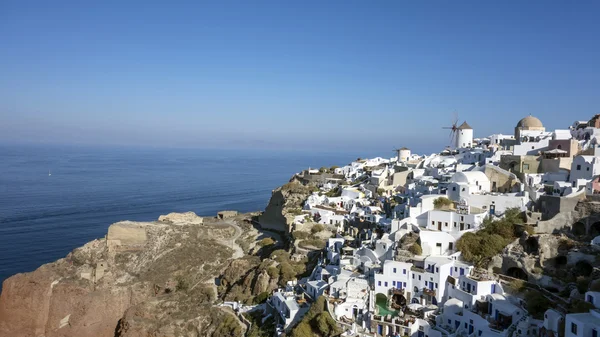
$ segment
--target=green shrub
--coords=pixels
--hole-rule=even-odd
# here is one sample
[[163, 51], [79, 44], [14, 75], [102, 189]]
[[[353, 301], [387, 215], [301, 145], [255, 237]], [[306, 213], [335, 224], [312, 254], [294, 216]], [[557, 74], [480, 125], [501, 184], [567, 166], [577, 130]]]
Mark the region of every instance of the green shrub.
[[295, 216], [300, 215], [302, 214], [302, 210], [299, 208], [292, 208], [287, 210], [287, 213]]
[[271, 278], [275, 278], [278, 277], [279, 273], [279, 271], [277, 267], [272, 266], [267, 269], [267, 273]]
[[276, 242], [272, 239], [273, 238], [268, 237], [264, 238], [258, 243], [261, 247], [272, 245]]
[[308, 312], [299, 323], [291, 332], [291, 337], [317, 337], [334, 336], [339, 335], [342, 331], [337, 327], [335, 322], [326, 309], [326, 299], [321, 295], [313, 304]]
[[537, 319], [543, 319], [545, 311], [552, 307], [554, 304], [541, 293], [533, 290], [530, 290], [525, 293], [525, 300], [528, 312], [532, 316]]
[[408, 250], [410, 252], [415, 255], [420, 255], [422, 254], [422, 250], [421, 246], [417, 243], [415, 243], [409, 247]]
[[326, 167], [321, 167], [319, 170], [320, 173], [326, 173], [330, 170]]
[[263, 292], [259, 294], [254, 298], [254, 304], [260, 304], [265, 302], [269, 297], [270, 293], [268, 292]]
[[453, 203], [450, 199], [443, 197], [439, 197], [435, 199], [433, 203], [435, 209], [440, 209], [445, 207], [449, 207], [454, 204]]
[[324, 230], [324, 226], [320, 224], [315, 224], [311, 229], [311, 233], [315, 234], [320, 232]]
[[298, 245], [302, 248], [306, 248], [310, 249], [311, 247], [315, 247], [319, 249], [321, 249], [325, 248], [326, 244], [326, 242], [322, 240], [313, 238], [309, 239], [308, 239], [301, 241]]
[[577, 300], [574, 300], [569, 309], [570, 314], [571, 313], [585, 313], [589, 312], [589, 310], [594, 308], [594, 306], [592, 303], [575, 299]]
[[335, 165], [334, 165], [330, 167], [329, 170], [330, 172], [334, 173], [335, 169], [339, 168], [339, 166]]
[[189, 284], [187, 280], [181, 276], [178, 276], [177, 279], [176, 291], [187, 291], [189, 287]]
[[292, 234], [292, 237], [293, 235], [294, 239], [301, 240], [308, 238], [310, 234], [308, 232], [298, 231], [294, 231]]

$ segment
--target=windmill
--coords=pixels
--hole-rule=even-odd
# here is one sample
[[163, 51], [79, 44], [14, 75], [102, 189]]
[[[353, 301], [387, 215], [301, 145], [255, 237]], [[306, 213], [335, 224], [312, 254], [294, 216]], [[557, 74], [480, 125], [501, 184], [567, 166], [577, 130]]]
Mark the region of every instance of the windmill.
[[393, 152], [397, 154], [397, 162], [400, 162], [400, 156], [401, 158], [400, 154], [401, 148], [397, 148], [393, 149]]
[[454, 147], [456, 137], [458, 129], [457, 122], [458, 124], [458, 116], [455, 112], [454, 115], [453, 121], [451, 126], [447, 127], [441, 127], [444, 129], [450, 129], [450, 147]]

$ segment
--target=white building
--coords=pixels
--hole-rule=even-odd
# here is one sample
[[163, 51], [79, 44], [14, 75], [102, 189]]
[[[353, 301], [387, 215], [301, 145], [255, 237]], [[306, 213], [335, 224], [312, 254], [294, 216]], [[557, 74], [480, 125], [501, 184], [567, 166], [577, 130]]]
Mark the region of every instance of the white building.
[[471, 194], [489, 193], [491, 191], [490, 180], [482, 171], [469, 171], [467, 172], [458, 172], [453, 175], [451, 179], [451, 182], [448, 186], [447, 194], [449, 199], [455, 200], [459, 200], [466, 197]]
[[591, 181], [593, 177], [597, 176], [600, 172], [600, 161], [597, 157], [593, 156], [583, 156], [579, 155], [579, 156], [574, 157], [573, 162], [571, 166], [571, 171], [569, 180], [573, 187], [585, 186], [587, 182]]
[[545, 331], [545, 335], [540, 336], [549, 336], [551, 335], [558, 336], [560, 328], [561, 324], [564, 320], [564, 315], [558, 311], [552, 309], [548, 309], [544, 314], [544, 320], [542, 328]]
[[540, 152], [548, 149], [550, 140], [554, 137], [552, 132], [546, 132], [545, 128], [542, 123], [538, 118], [531, 116], [527, 116], [519, 121], [515, 129], [515, 136], [516, 144], [514, 145], [513, 152], [514, 155], [536, 155]]
[[565, 337], [595, 337], [600, 336], [600, 309], [592, 309], [587, 313], [567, 314], [565, 320]]
[[275, 291], [267, 303], [274, 311], [278, 322], [286, 329], [296, 322], [300, 320], [303, 315], [308, 311], [308, 307], [302, 308], [299, 306], [292, 292]]
[[306, 292], [311, 298], [315, 299], [322, 295], [328, 287], [328, 283], [322, 280], [314, 280], [306, 283]]
[[418, 233], [421, 241], [422, 253], [423, 256], [433, 255], [436, 256], [446, 256], [455, 253], [456, 243], [457, 239], [453, 236], [448, 233], [449, 232], [441, 231], [422, 230]]
[[468, 125], [466, 121], [465, 121], [457, 128], [456, 135], [455, 140], [456, 138], [455, 147], [456, 148], [465, 148], [472, 147], [473, 145], [473, 129]]
[[413, 284], [410, 281], [411, 269], [413, 266], [411, 263], [388, 260], [383, 263], [383, 269], [375, 273], [375, 293], [381, 293], [388, 296], [390, 289], [406, 289]]
[[459, 237], [463, 234], [459, 232], [478, 229], [487, 213], [471, 214], [456, 213], [456, 211], [442, 210], [432, 210], [427, 213], [427, 229], [448, 232]]
[[585, 301], [590, 303], [596, 308], [600, 308], [600, 292], [593, 291], [589, 291], [585, 293]]

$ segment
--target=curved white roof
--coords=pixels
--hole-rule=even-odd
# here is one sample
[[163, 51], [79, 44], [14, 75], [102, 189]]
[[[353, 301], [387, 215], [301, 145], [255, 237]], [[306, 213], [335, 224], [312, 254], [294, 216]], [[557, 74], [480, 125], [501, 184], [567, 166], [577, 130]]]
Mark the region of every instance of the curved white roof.
[[456, 182], [457, 183], [461, 182], [469, 184], [474, 184], [476, 181], [482, 183], [489, 183], [489, 179], [488, 178], [483, 172], [479, 171], [468, 171], [466, 172], [458, 172], [453, 175], [451, 179], [452, 182]]

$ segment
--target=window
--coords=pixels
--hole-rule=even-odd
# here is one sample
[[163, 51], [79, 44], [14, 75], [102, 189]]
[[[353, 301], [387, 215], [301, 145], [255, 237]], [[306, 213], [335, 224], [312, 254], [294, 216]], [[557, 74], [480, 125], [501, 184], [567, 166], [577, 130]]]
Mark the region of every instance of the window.
[[451, 324], [451, 319], [448, 319], [448, 324]]
[[406, 282], [403, 282], [403, 287], [406, 288]]
[[381, 286], [381, 281], [378, 281], [378, 286]]
[[448, 227], [448, 222], [446, 222], [444, 223], [445, 227]]
[[577, 324], [573, 323], [571, 323], [571, 333], [575, 334], [576, 336], [577, 334]]
[[452, 191], [456, 191], [456, 187], [454, 186], [452, 189]]
[[440, 247], [443, 245], [440, 243], [436, 243], [436, 247]]
[[437, 290], [438, 286], [438, 283], [435, 283], [435, 287]]
[[405, 276], [406, 272], [406, 269], [403, 269], [403, 273]]
[[425, 281], [425, 286], [429, 285], [428, 284], [428, 281]]
[[461, 216], [460, 219], [460, 221], [464, 221], [464, 216]]
[[464, 186], [462, 189], [463, 193], [465, 190]]
[[395, 268], [393, 268], [393, 273], [396, 273], [397, 269]]
[[457, 227], [457, 222], [453, 222], [454, 229], [455, 228]]
[[418, 278], [418, 280], [421, 280], [421, 275], [419, 275]]
[[588, 167], [586, 167], [586, 171], [589, 171], [590, 168]]
[[577, 165], [576, 170], [581, 170], [581, 165]]
[[414, 275], [413, 273], [412, 278], [415, 279], [415, 274]]
[[439, 269], [440, 268], [436, 267], [436, 273], [439, 273]]
[[432, 226], [435, 226], [435, 221], [432, 221], [431, 225], [432, 223]]
[[384, 286], [387, 287], [388, 286], [388, 282], [384, 282]]
[[393, 281], [392, 284], [394, 286], [396, 286], [396, 281]]

